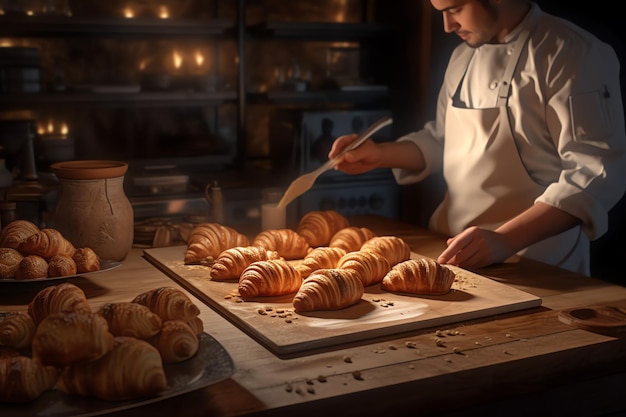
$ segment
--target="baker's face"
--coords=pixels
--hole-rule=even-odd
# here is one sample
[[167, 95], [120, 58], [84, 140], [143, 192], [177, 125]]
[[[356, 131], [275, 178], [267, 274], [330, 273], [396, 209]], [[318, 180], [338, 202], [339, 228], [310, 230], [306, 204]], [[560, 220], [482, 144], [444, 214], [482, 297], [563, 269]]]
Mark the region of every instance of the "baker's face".
[[[430, 0], [433, 7], [442, 13], [444, 29], [447, 33], [455, 33], [470, 46], [477, 47], [487, 43], [497, 42], [496, 36], [498, 32], [498, 10], [493, 7], [486, 8], [484, 4], [477, 0]], [[490, 1], [490, 6], [494, 2]]]

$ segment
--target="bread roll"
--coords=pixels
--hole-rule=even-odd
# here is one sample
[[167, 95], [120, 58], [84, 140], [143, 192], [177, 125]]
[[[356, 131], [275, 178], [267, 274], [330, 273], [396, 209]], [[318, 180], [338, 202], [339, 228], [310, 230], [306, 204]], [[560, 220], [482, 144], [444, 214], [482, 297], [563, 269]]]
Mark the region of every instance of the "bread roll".
[[338, 247], [344, 249], [347, 253], [350, 252], [359, 251], [362, 245], [368, 240], [376, 236], [374, 232], [365, 227], [350, 226], [340, 230], [333, 235], [329, 244], [330, 247]]
[[161, 358], [157, 349], [146, 341], [130, 337], [119, 336], [115, 338], [113, 346], [110, 352], [97, 360], [65, 367], [58, 380], [57, 387], [61, 392], [97, 398], [109, 401], [132, 400], [156, 395], [167, 388], [167, 381]]
[[47, 260], [51, 258], [52, 256], [60, 254], [72, 257], [75, 251], [75, 247], [66, 239], [63, 236], [58, 230], [50, 228], [44, 228], [22, 241], [18, 247], [18, 250], [22, 253], [28, 255], [37, 255]]
[[30, 348], [36, 329], [34, 321], [28, 314], [20, 312], [11, 312], [4, 316], [0, 316], [0, 346], [9, 347], [20, 350]]
[[336, 211], [332, 210], [322, 210], [320, 211], [312, 211], [305, 214], [301, 219], [296, 229], [297, 233], [304, 237], [304, 238], [311, 247], [328, 246], [333, 235], [342, 229], [349, 226], [348, 220], [342, 215]]
[[164, 322], [160, 332], [148, 340], [152, 345], [156, 347], [160, 354], [163, 363], [174, 363], [181, 362], [190, 358], [198, 352], [199, 348], [199, 340], [197, 334], [187, 323], [180, 320], [169, 320]]
[[244, 247], [236, 247], [227, 249], [218, 256], [211, 268], [209, 274], [213, 280], [221, 280], [238, 279], [245, 268], [254, 262], [259, 261], [273, 259], [279, 259], [278, 251], [268, 250], [259, 246], [246, 246]]
[[28, 309], [28, 313], [33, 319], [36, 326], [50, 314], [67, 311], [74, 311], [81, 310], [90, 312], [91, 308], [83, 291], [80, 287], [68, 282], [65, 282], [58, 285], [46, 287], [35, 295], [29, 304]]
[[77, 272], [79, 274], [92, 272], [100, 270], [101, 266], [100, 258], [91, 248], [87, 247], [77, 248], [73, 256], [73, 259], [76, 264]]
[[185, 264], [198, 263], [208, 259], [212, 261], [223, 251], [230, 248], [240, 246], [248, 246], [250, 242], [248, 238], [234, 229], [217, 223], [203, 223], [198, 225], [193, 229], [187, 242], [187, 249], [185, 253], [184, 260]]
[[48, 262], [44, 258], [37, 255], [26, 255], [19, 263], [15, 273], [15, 278], [18, 280], [27, 280], [47, 278], [48, 274]]
[[346, 254], [339, 260], [336, 267], [342, 269], [348, 269], [353, 270], [362, 282], [364, 286], [369, 286], [381, 282], [385, 275], [390, 271], [391, 267], [387, 258], [375, 252], [355, 251]]
[[186, 294], [182, 290], [172, 287], [161, 287], [139, 294], [131, 301], [146, 306], [160, 317], [162, 321], [173, 320], [179, 320], [188, 321], [200, 314], [200, 310]]
[[147, 339], [155, 335], [161, 330], [162, 320], [158, 315], [150, 310], [147, 306], [136, 303], [126, 302], [118, 302], [116, 303], [107, 303], [98, 309], [97, 314], [101, 315], [107, 322], [109, 330], [114, 336], [128, 336], [140, 339]]
[[65, 255], [59, 254], [51, 257], [48, 262], [48, 272], [47, 270], [48, 277], [58, 277], [71, 276], [76, 275], [77, 271], [77, 267], [75, 261], [69, 255]]
[[15, 249], [7, 247], [2, 247], [0, 250], [0, 279], [5, 278], [14, 278], [19, 264], [23, 258], [23, 256], [20, 252]]
[[380, 287], [388, 291], [430, 295], [440, 295], [449, 292], [454, 281], [455, 277], [454, 271], [445, 265], [440, 264], [432, 259], [412, 259], [396, 264], [392, 269], [383, 279]]
[[28, 220], [15, 220], [4, 227], [0, 233], [0, 247], [5, 247], [15, 249], [17, 250], [22, 241], [31, 236], [39, 232], [40, 228]]
[[301, 264], [297, 264], [296, 268], [300, 273], [303, 279], [309, 276], [314, 270], [323, 269], [335, 268], [341, 257], [345, 255], [345, 250], [338, 248], [333, 248], [326, 246], [321, 246], [313, 249], [305, 256]]
[[48, 316], [37, 327], [32, 343], [32, 356], [43, 364], [58, 366], [64, 366], [76, 363], [92, 361], [102, 357], [113, 348], [114, 337], [108, 330], [108, 324], [102, 316], [90, 312], [80, 311], [54, 313]]
[[387, 258], [391, 266], [410, 259], [411, 250], [408, 244], [401, 238], [394, 236], [377, 236], [370, 239], [364, 243], [360, 249], [360, 251], [368, 251], [377, 253]]
[[293, 305], [296, 312], [303, 312], [319, 310], [336, 310], [346, 308], [357, 303], [363, 295], [364, 291], [364, 287], [362, 282], [356, 275], [355, 271], [344, 269], [321, 269], [314, 272], [304, 280], [299, 290], [293, 300]]
[[271, 260], [254, 262], [243, 271], [240, 278], [238, 288], [240, 295], [245, 298], [250, 298], [262, 296], [275, 296], [289, 294], [297, 291], [302, 281], [300, 274], [291, 264], [281, 258], [276, 260]]
[[278, 252], [279, 256], [287, 260], [300, 259], [304, 258], [311, 249], [305, 238], [292, 229], [271, 229], [260, 232], [253, 241], [252, 245], [262, 247], [268, 250], [272, 250]]
[[[45, 392], [53, 388], [58, 378], [58, 370], [53, 366], [46, 366], [26, 356], [18, 355], [20, 356], [0, 357], [0, 403], [23, 403], [32, 401], [38, 398]], [[25, 410], [24, 415], [29, 414]]]

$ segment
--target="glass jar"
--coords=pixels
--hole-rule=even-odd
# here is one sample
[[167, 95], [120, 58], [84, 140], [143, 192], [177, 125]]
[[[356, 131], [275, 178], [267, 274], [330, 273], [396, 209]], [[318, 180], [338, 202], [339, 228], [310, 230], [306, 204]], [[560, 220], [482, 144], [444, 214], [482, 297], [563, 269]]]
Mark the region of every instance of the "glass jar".
[[52, 170], [60, 180], [60, 191], [53, 220], [52, 226], [58, 230], [76, 247], [90, 247], [102, 260], [121, 261], [126, 258], [132, 247], [134, 235], [134, 211], [123, 189], [124, 176], [128, 168], [126, 162], [87, 160], [61, 162], [50, 165]]

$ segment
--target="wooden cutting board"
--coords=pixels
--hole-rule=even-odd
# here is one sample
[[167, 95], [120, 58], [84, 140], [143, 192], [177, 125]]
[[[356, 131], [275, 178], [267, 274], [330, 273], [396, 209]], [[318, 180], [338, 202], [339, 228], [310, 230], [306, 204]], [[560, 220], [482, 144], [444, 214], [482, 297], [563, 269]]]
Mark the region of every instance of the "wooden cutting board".
[[[278, 356], [283, 357], [301, 356], [318, 349], [426, 328], [446, 326], [453, 323], [540, 306], [542, 302], [540, 298], [460, 268], [453, 268], [458, 275], [452, 291], [445, 295], [428, 297], [396, 294], [382, 291], [379, 284], [366, 287], [364, 296], [358, 304], [339, 311], [321, 311], [306, 313], [295, 313], [291, 301], [293, 295], [281, 297], [267, 297], [251, 301], [244, 301], [239, 297], [231, 295], [237, 290], [237, 281], [212, 281], [209, 277], [209, 267], [197, 265], [184, 265], [185, 246], [144, 249], [144, 257], [208, 305]], [[423, 257], [412, 252], [412, 258]]]

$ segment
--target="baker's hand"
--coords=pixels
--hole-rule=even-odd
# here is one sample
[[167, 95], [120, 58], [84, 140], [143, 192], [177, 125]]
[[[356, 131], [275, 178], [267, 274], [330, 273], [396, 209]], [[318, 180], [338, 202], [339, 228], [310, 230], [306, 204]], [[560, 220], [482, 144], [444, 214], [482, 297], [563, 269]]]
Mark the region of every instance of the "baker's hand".
[[[344, 155], [342, 160], [335, 168], [349, 174], [358, 174], [366, 172], [378, 167], [379, 159], [380, 159], [377, 144], [369, 138], [366, 141], [355, 149], [348, 152]], [[333, 143], [332, 147], [328, 155], [329, 159], [333, 158], [343, 149], [359, 137], [357, 134], [351, 134], [338, 137]]]
[[437, 260], [440, 264], [449, 264], [469, 269], [481, 268], [496, 263], [503, 261], [515, 253], [509, 247], [502, 234], [489, 230], [476, 227], [470, 227], [457, 235], [447, 240], [448, 247], [441, 253]]

